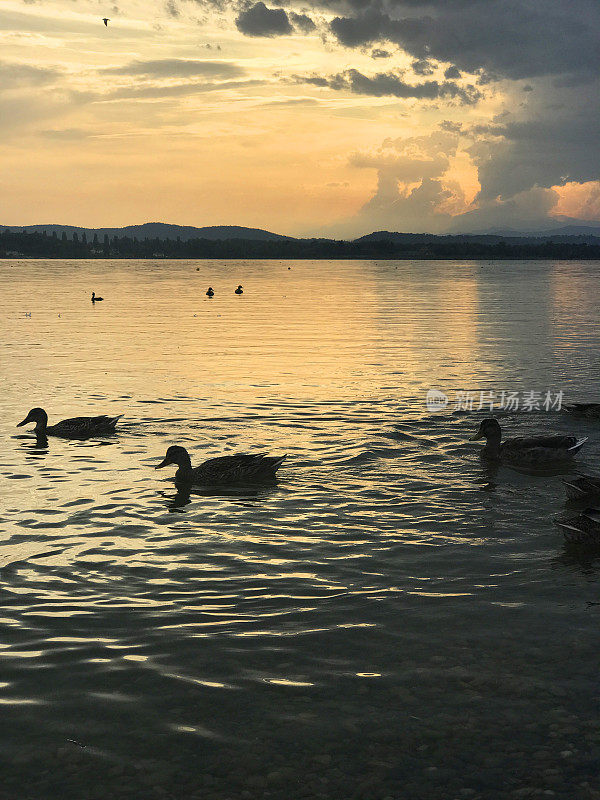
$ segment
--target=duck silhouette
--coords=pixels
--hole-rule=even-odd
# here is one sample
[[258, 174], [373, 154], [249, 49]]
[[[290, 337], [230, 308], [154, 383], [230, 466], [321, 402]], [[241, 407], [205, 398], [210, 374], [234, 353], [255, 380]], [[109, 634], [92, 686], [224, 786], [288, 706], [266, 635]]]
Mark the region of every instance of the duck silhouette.
[[91, 300], [92, 302], [93, 303], [101, 301], [103, 301], [104, 298], [95, 295], [95, 292], [92, 292]]
[[237, 285], [239, 286], [235, 289], [235, 293], [239, 295], [243, 294], [243, 289], [242, 285]]
[[214, 290], [211, 288], [213, 287], [209, 287], [206, 293], [207, 296], [209, 297], [213, 297], [214, 295]]
[[239, 454], [209, 459], [197, 467], [193, 468], [189, 454], [185, 448], [180, 446], [170, 446], [163, 461], [154, 468], [158, 469], [171, 465], [179, 466], [175, 475], [175, 482], [193, 485], [215, 485], [265, 483], [274, 482], [276, 478], [276, 473], [286, 456], [273, 457], [262, 454]]
[[28, 414], [16, 427], [20, 427], [32, 422], [35, 422], [35, 433], [38, 438], [50, 435], [68, 438], [85, 438], [114, 433], [116, 424], [122, 415], [111, 417], [105, 415], [93, 417], [79, 417], [66, 419], [48, 427], [48, 415], [44, 409], [37, 407], [30, 410]]
[[574, 436], [564, 435], [549, 435], [533, 437], [516, 437], [508, 439], [502, 442], [502, 433], [500, 424], [496, 418], [487, 418], [482, 420], [478, 430], [471, 440], [486, 439], [486, 444], [482, 450], [482, 455], [486, 458], [493, 460], [512, 462], [523, 467], [531, 467], [547, 465], [570, 459], [575, 456], [587, 440], [587, 436], [580, 439]]
[[110, 20], [110, 18], [103, 18], [102, 22], [103, 21], [106, 27], [107, 27], [108, 23]]

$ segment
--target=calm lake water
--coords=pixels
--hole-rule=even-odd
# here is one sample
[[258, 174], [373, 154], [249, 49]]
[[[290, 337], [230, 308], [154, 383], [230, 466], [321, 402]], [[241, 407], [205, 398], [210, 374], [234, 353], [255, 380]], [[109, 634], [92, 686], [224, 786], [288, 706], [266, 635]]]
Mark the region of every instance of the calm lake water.
[[[591, 262], [265, 262], [0, 261], [1, 366], [0, 649], [0, 799], [291, 800], [440, 800], [518, 797], [599, 798], [599, 554], [567, 550], [553, 519], [566, 510], [562, 476], [488, 469], [479, 457], [481, 442], [468, 442], [485, 412], [477, 410], [480, 391], [563, 392], [566, 400], [600, 400], [600, 264]], [[194, 464], [216, 455], [243, 452], [288, 453], [277, 486], [258, 490], [175, 491], [171, 469], [154, 471], [171, 443], [187, 446]], [[80, 442], [51, 438], [46, 448], [17, 423], [38, 404], [47, 409], [51, 423], [76, 414], [124, 414], [115, 436]], [[555, 431], [590, 436], [575, 468], [598, 474], [600, 424], [541, 410], [503, 415], [505, 435]], [[430, 413], [424, 402], [428, 388], [441, 389], [453, 398], [445, 410]], [[474, 391], [474, 411], [455, 411], [454, 396]], [[92, 289], [106, 299], [93, 307]]]

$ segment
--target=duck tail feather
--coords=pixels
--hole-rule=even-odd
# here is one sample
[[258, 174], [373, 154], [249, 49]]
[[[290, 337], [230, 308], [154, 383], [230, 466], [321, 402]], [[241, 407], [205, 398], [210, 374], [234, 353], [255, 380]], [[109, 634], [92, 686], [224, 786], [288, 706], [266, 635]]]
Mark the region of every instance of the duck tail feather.
[[579, 494], [583, 493], [583, 491], [581, 487], [576, 483], [572, 481], [568, 480], [563, 480], [562, 482], [564, 486]]
[[589, 437], [584, 437], [580, 439], [577, 439], [575, 444], [572, 447], [568, 448], [568, 452], [573, 453], [575, 453], [579, 451], [588, 440]]
[[287, 454], [280, 457], [266, 457], [265, 460], [268, 466], [269, 471], [276, 472], [283, 462]]

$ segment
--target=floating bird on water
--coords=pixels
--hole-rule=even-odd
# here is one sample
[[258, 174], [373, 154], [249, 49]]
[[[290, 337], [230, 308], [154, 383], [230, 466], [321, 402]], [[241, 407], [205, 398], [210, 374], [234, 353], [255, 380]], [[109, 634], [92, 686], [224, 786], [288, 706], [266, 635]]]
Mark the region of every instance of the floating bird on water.
[[559, 519], [555, 520], [556, 524], [562, 529], [566, 542], [570, 544], [587, 545], [592, 545], [596, 546], [600, 545], [600, 509], [594, 508], [587, 508], [578, 515], [568, 518]]
[[97, 435], [114, 433], [116, 424], [122, 415], [111, 417], [105, 415], [93, 417], [79, 417], [63, 420], [52, 426], [48, 426], [48, 416], [44, 409], [37, 407], [30, 410], [26, 418], [16, 425], [19, 427], [35, 421], [35, 432], [37, 436], [53, 435], [68, 438], [85, 438]]
[[576, 404], [564, 405], [563, 407], [566, 411], [576, 417], [591, 418], [600, 420], [600, 403], [574, 403]]
[[235, 293], [239, 295], [243, 294], [243, 289], [242, 285], [238, 285], [237, 289], [235, 289]]
[[563, 481], [566, 489], [567, 499], [585, 501], [593, 500], [600, 501], [600, 478], [584, 475], [577, 476]]
[[172, 464], [176, 464], [178, 469], [175, 475], [175, 482], [196, 485], [221, 485], [263, 483], [272, 483], [276, 478], [276, 472], [286, 456], [272, 457], [262, 454], [254, 455], [240, 454], [209, 459], [198, 467], [192, 468], [190, 456], [185, 448], [181, 446], [170, 446], [163, 461], [155, 469], [159, 469]]
[[517, 465], [529, 467], [542, 466], [572, 458], [581, 448], [588, 438], [578, 439], [574, 436], [551, 435], [547, 436], [510, 438], [501, 443], [502, 432], [498, 420], [494, 418], [487, 418], [482, 421], [476, 434], [470, 440], [486, 439], [486, 444], [482, 451], [482, 455], [490, 459], [511, 461]]
[[214, 295], [214, 290], [211, 288], [213, 287], [209, 287], [206, 293], [207, 296], [209, 297], [213, 297]]
[[110, 18], [103, 18], [103, 21], [106, 27], [107, 27], [108, 23], [110, 20]]
[[93, 303], [101, 301], [103, 301], [104, 298], [95, 295], [95, 292], [92, 292], [91, 300], [92, 302]]

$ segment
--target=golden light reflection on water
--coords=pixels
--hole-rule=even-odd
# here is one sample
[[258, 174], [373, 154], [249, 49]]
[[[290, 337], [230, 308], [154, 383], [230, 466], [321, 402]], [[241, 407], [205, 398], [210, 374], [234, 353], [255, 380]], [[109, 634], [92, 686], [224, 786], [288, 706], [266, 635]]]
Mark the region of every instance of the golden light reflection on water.
[[[58, 399], [66, 400], [65, 378], [109, 398], [140, 390], [151, 375], [171, 397], [203, 385], [212, 392], [249, 392], [280, 385], [283, 390], [305, 386], [317, 395], [333, 382], [347, 384], [398, 367], [403, 385], [410, 385], [427, 374], [439, 376], [441, 361], [455, 358], [463, 372], [476, 345], [477, 275], [472, 264], [460, 265], [459, 276], [448, 275], [448, 267], [424, 262], [422, 267], [398, 270], [389, 265], [360, 262], [294, 262], [290, 271], [284, 262], [202, 264], [199, 274], [192, 263], [133, 264], [128, 270], [114, 263], [104, 275], [94, 262], [80, 265], [76, 273], [64, 264], [18, 264], [19, 276], [3, 270], [3, 287], [12, 304], [1, 309], [9, 322], [5, 353], [21, 352], [26, 360], [25, 393], [38, 394], [42, 385]], [[89, 292], [94, 285], [107, 297], [103, 306], [89, 304]], [[36, 275], [35, 287], [25, 288], [23, 269]], [[247, 284], [243, 297], [232, 294], [237, 279]], [[210, 300], [203, 295], [207, 283], [215, 286], [216, 296]], [[29, 308], [32, 318], [21, 316]]]
[[[482, 379], [509, 379], [524, 334], [543, 351], [558, 334], [569, 344], [560, 323], [561, 306], [570, 314], [589, 315], [596, 299], [583, 272], [581, 288], [576, 298], [578, 278], [561, 267], [519, 266], [513, 269], [494, 262], [293, 262], [289, 271], [285, 262], [201, 262], [198, 273], [194, 262], [112, 263], [103, 268], [98, 262], [79, 263], [76, 272], [63, 262], [23, 262], [0, 270], [4, 301], [1, 311], [7, 332], [2, 351], [21, 368], [7, 372], [8, 390], [46, 406], [50, 395], [67, 414], [76, 394], [90, 402], [110, 398], [153, 402], [196, 394], [199, 402], [209, 402], [214, 395], [269, 397], [280, 396], [330, 400], [330, 393], [352, 387], [364, 392], [393, 382], [404, 395], [446, 380], [458, 388], [470, 388]], [[88, 299], [92, 286], [106, 294], [105, 304], [93, 307]], [[247, 285], [243, 297], [232, 294], [238, 279]], [[209, 282], [217, 291], [211, 300], [203, 295]], [[158, 395], [145, 391], [153, 385]], [[552, 323], [553, 308], [559, 317]]]

